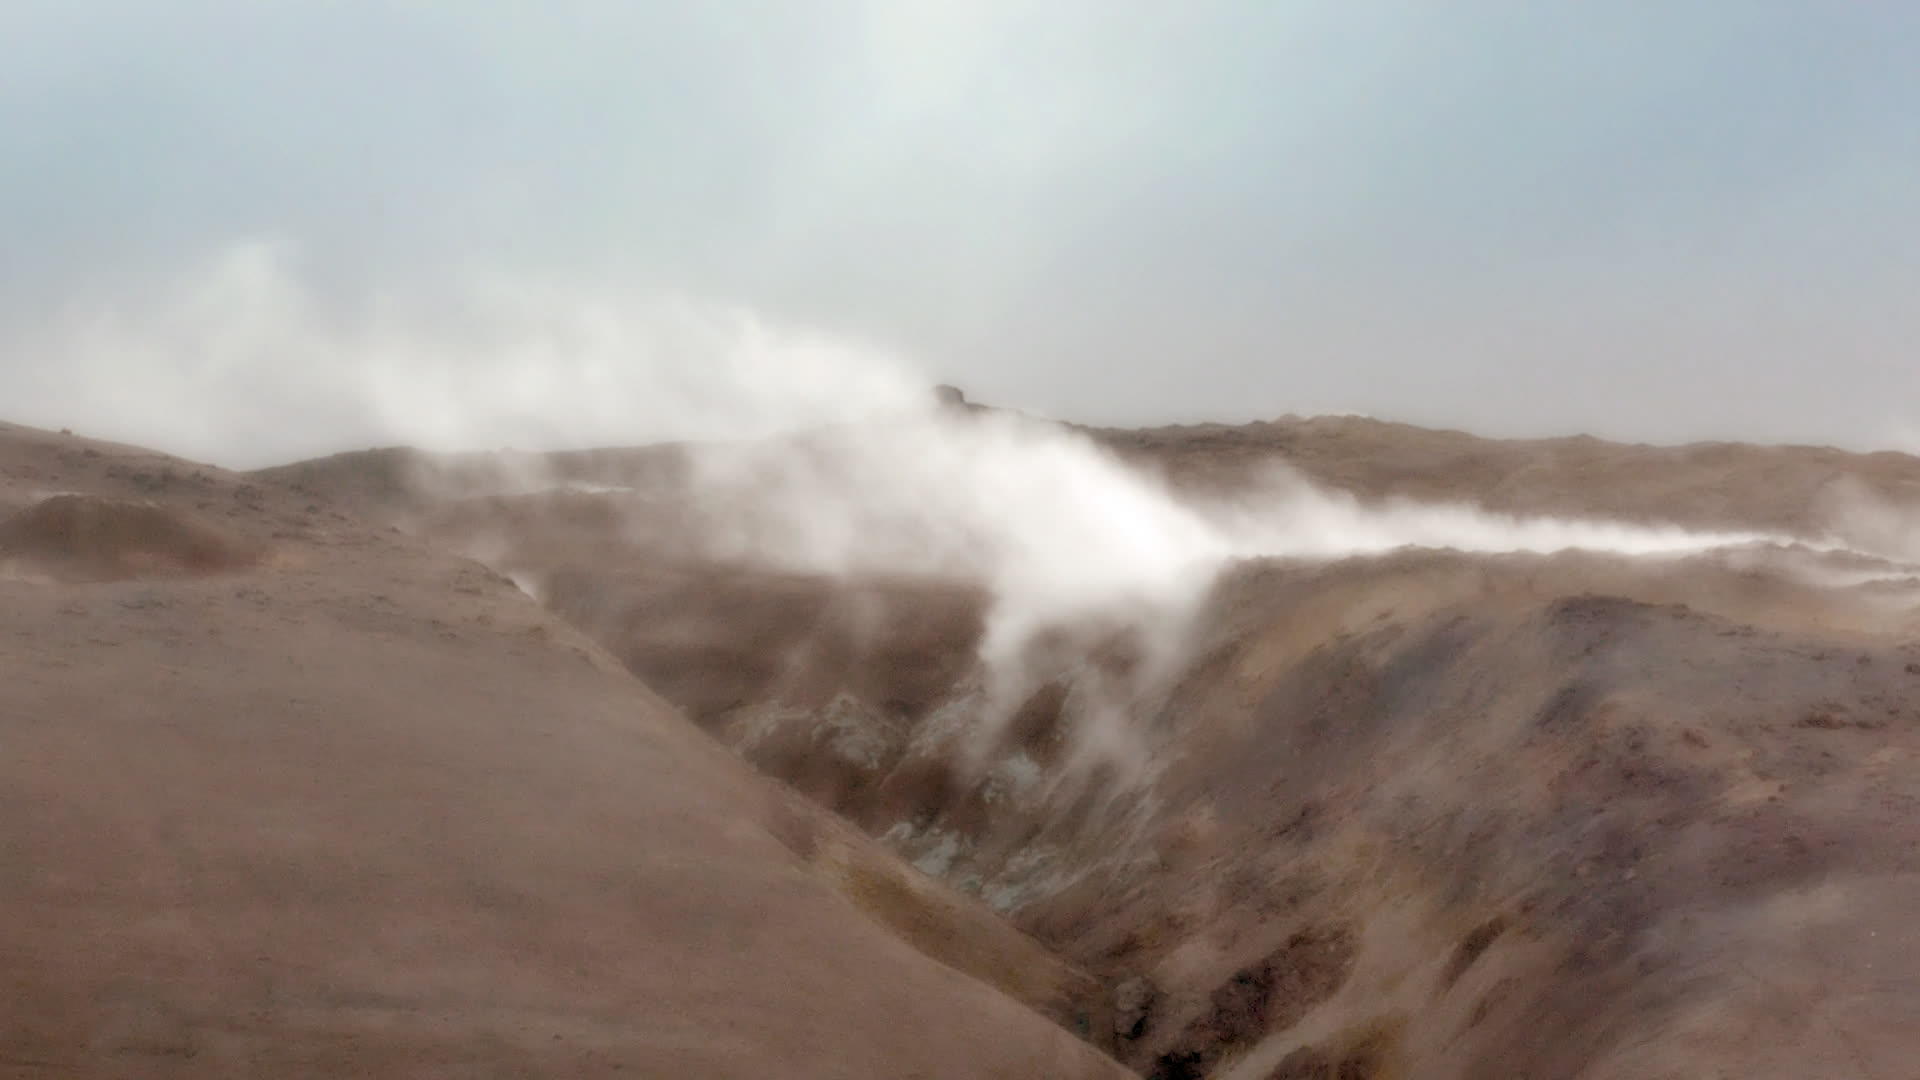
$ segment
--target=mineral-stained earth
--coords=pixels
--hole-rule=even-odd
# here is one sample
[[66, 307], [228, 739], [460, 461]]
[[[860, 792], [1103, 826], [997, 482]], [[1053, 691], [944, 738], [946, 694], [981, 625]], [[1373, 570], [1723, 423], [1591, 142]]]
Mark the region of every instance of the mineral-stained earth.
[[1817, 448], [1490, 440], [1351, 417], [1116, 432], [1050, 424], [948, 399], [926, 417], [732, 447], [679, 445], [550, 454], [351, 453], [244, 475], [79, 437], [0, 424], [0, 1077], [378, 1076], [1416, 1078], [1910, 1077], [1920, 1050], [1920, 459]]

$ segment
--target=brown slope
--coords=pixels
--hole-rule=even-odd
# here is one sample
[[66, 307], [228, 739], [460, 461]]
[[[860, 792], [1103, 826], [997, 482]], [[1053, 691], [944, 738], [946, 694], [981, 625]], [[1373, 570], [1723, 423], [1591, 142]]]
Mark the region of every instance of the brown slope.
[[62, 586], [18, 572], [0, 579], [0, 947], [0, 1076], [407, 1075], [954, 1077], [1118, 1076], [1122, 1072], [1014, 999], [929, 957], [916, 942], [1065, 1015], [1078, 995], [1074, 975], [1028, 942], [747, 771], [581, 638], [489, 572], [356, 523], [319, 500], [142, 452], [8, 426], [0, 429], [0, 508], [23, 512], [56, 490], [175, 508], [238, 542], [273, 551], [268, 566]]
[[49, 580], [69, 582], [106, 581], [148, 576], [185, 576], [234, 571], [259, 565], [266, 558], [264, 545], [247, 542], [188, 512], [147, 500], [127, 500], [77, 494], [59, 494], [44, 499], [0, 521], [0, 559], [11, 572], [43, 576]]
[[[1114, 983], [1125, 1059], [1153, 1076], [1538, 1076], [1849, 1075], [1884, 1075], [1920, 1048], [1903, 1018], [1920, 1008], [1920, 941], [1907, 924], [1920, 887], [1911, 813], [1920, 803], [1920, 652], [1914, 586], [1825, 589], [1725, 556], [1661, 563], [1582, 556], [1484, 558], [1412, 553], [1317, 567], [1254, 563], [1222, 583], [1174, 679], [1133, 702], [1126, 719], [1149, 748], [1143, 773], [1108, 777], [1091, 803], [1085, 786], [1009, 784], [1017, 757], [1050, 769], [1073, 725], [1072, 695], [1096, 675], [1086, 656], [1060, 658], [1055, 694], [1039, 693], [978, 764], [965, 725], [987, 723], [967, 668], [934, 640], [886, 630], [928, 607], [924, 590], [895, 592], [867, 637], [845, 603], [874, 587], [848, 587], [733, 574], [714, 594], [685, 594], [634, 575], [557, 594], [640, 668], [698, 645], [729, 660], [728, 697], [762, 695], [708, 717], [745, 754], [1013, 912], [1022, 925]], [[946, 694], [909, 691], [929, 669], [952, 673]], [[776, 677], [741, 682], [773, 657], [790, 662]], [[969, 617], [955, 610], [945, 625], [965, 643]], [[607, 611], [658, 612], [649, 620], [607, 618]]]
[[[640, 671], [678, 672], [672, 692], [752, 759], [854, 817], [909, 856], [1012, 911], [1024, 927], [1114, 982], [1123, 1055], [1153, 1076], [1896, 1076], [1919, 1048], [1905, 1019], [1920, 1012], [1920, 943], [1906, 923], [1920, 890], [1910, 816], [1920, 797], [1909, 765], [1920, 746], [1920, 658], [1912, 571], [1868, 561], [1745, 552], [1675, 562], [1409, 554], [1320, 566], [1253, 565], [1225, 581], [1168, 684], [1141, 687], [1125, 713], [1151, 767], [1133, 775], [1049, 776], [1076, 723], [1073, 701], [1111, 666], [1112, 641], [1092, 631], [1037, 665], [1054, 674], [984, 752], [965, 729], [993, 725], [969, 661], [979, 615], [956, 586], [805, 578], [738, 566], [662, 565], [617, 512], [532, 500], [454, 507], [433, 522], [451, 538], [480, 526], [516, 569], [545, 572], [549, 599]], [[1132, 449], [1191, 485], [1224, 483], [1274, 459], [1370, 494], [1480, 499], [1506, 509], [1818, 532], [1829, 525], [1824, 499], [1850, 484], [1895, 502], [1912, 493], [1913, 459], [1802, 448], [1620, 446], [1585, 440], [1503, 443], [1361, 422], [1307, 421], [1236, 429], [1219, 445], [1213, 432], [1140, 433]], [[1846, 587], [1854, 571], [1890, 579]]]
[[1324, 568], [1253, 567], [1224, 584], [1185, 678], [1136, 717], [1161, 732], [1164, 767], [1145, 783], [1157, 807], [1138, 841], [1144, 857], [1021, 910], [1021, 922], [1087, 963], [1141, 971], [1158, 993], [1127, 1056], [1155, 1076], [1309, 1076], [1346, 1066], [1353, 1075], [1585, 1077], [1887, 1075], [1913, 1054], [1920, 944], [1904, 913], [1920, 900], [1920, 867], [1909, 823], [1920, 785], [1902, 765], [1920, 751], [1920, 657], [1910, 613], [1892, 621], [1785, 583], [1759, 584], [1704, 563], [1663, 574], [1629, 562], [1577, 558], [1489, 560], [1413, 554]]

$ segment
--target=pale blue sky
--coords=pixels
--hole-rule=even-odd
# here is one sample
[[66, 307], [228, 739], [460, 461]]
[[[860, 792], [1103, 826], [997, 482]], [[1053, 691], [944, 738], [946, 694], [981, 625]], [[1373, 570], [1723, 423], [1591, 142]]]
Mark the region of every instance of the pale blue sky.
[[[297, 246], [314, 287], [343, 307], [478, 263], [694, 293], [893, 349], [986, 398], [1076, 418], [1136, 422], [1346, 410], [1505, 433], [1587, 430], [1641, 439], [1738, 438], [1920, 444], [1920, 4], [1890, 2], [1051, 2], [521, 3], [8, 0], [0, 20], [0, 342], [80, 296], [141, 289], [226, 246], [264, 235]], [[86, 394], [17, 346], [0, 355], [0, 416], [10, 395], [44, 413], [61, 393], [84, 424]]]

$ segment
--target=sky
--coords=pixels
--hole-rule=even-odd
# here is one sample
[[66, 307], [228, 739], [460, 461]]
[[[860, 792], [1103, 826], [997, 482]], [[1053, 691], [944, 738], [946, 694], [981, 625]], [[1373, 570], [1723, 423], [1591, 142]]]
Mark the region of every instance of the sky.
[[716, 3], [158, 0], [6, 0], [0, 27], [0, 418], [139, 440], [222, 463], [255, 463], [375, 442], [633, 442], [831, 417], [848, 402], [888, 404], [935, 381], [960, 384], [975, 398], [1066, 418], [1127, 425], [1346, 411], [1509, 436], [1585, 432], [1656, 441], [1726, 438], [1920, 448], [1920, 4], [1717, 0], [1530, 2], [736, 0]]

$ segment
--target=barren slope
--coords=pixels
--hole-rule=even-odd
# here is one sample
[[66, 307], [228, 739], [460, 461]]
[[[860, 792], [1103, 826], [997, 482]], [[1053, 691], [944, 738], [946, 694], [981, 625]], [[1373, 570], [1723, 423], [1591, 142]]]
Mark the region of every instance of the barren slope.
[[1124, 625], [1061, 626], [1028, 661], [1022, 702], [994, 702], [976, 655], [988, 598], [976, 582], [813, 576], [700, 556], [697, 497], [621, 472], [620, 454], [599, 459], [597, 480], [640, 490], [516, 495], [412, 507], [416, 528], [508, 568], [734, 747], [1106, 978], [1116, 1014], [1108, 1040], [1129, 1063], [1157, 1077], [1625, 1077], [1897, 1075], [1920, 1049], [1907, 1021], [1920, 1010], [1920, 940], [1908, 921], [1920, 898], [1920, 779], [1920, 576], [1897, 557], [1913, 549], [1903, 506], [1920, 483], [1914, 459], [1803, 448], [1621, 446], [1583, 439], [1508, 444], [1342, 419], [1098, 436], [1193, 487], [1225, 487], [1276, 459], [1369, 496], [1473, 497], [1497, 508], [1841, 537], [1875, 555], [1743, 548], [1659, 561], [1600, 555], [1483, 556], [1419, 551], [1330, 562], [1249, 562], [1222, 579], [1168, 661]]
[[[1085, 979], [974, 905], [882, 854], [870, 841], [759, 777], [691, 727], [592, 644], [484, 568], [352, 520], [320, 500], [128, 448], [0, 425], [0, 626], [0, 1076], [1118, 1076], [1121, 1072], [1033, 1010], [1088, 1025]], [[202, 550], [260, 553], [231, 561], [186, 557]], [[55, 491], [91, 497], [48, 508]]]

